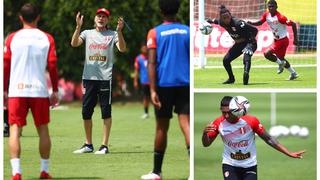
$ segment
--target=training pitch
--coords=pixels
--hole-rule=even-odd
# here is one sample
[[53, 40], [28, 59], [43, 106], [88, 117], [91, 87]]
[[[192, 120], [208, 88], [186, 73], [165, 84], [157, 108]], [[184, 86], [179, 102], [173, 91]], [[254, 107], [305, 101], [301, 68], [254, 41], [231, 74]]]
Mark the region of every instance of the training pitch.
[[265, 59], [264, 57], [254, 55], [251, 62], [251, 67], [250, 74], [249, 85], [245, 86], [243, 84], [243, 63], [242, 56], [234, 60], [231, 64], [233, 68], [233, 72], [236, 80], [234, 84], [223, 84], [221, 83], [228, 79], [228, 75], [223, 66], [223, 56], [219, 57], [208, 57], [207, 64], [204, 68], [199, 68], [196, 66], [194, 66], [194, 88], [316, 88], [316, 58], [312, 56], [304, 55], [306, 56], [298, 56], [288, 57], [287, 59], [300, 76], [296, 79], [291, 81], [287, 79], [290, 75], [289, 71], [285, 69], [282, 74], [277, 74], [278, 65]]
[[[141, 175], [148, 173], [153, 169], [153, 150], [155, 126], [155, 121], [153, 113], [153, 108], [149, 108], [151, 118], [143, 120], [139, 117], [143, 114], [143, 108], [141, 103], [115, 103], [112, 108], [113, 119], [110, 138], [110, 153], [106, 155], [84, 154], [73, 154], [72, 152], [84, 144], [84, 134], [83, 123], [81, 119], [81, 107], [80, 103], [63, 105], [68, 109], [62, 110], [55, 110], [51, 111], [50, 133], [52, 142], [52, 150], [49, 169], [54, 179], [68, 179], [77, 180], [86, 179], [109, 180], [140, 179]], [[184, 180], [188, 178], [189, 174], [189, 161], [184, 139], [179, 126], [176, 116], [171, 121], [168, 137], [168, 144], [163, 166], [163, 178], [171, 180]], [[38, 179], [39, 175], [39, 169], [40, 160], [38, 150], [38, 137], [30, 115], [28, 118], [28, 124], [23, 130], [21, 139], [22, 143], [22, 151], [21, 155], [22, 169], [22, 175], [24, 180]], [[95, 150], [98, 149], [102, 140], [102, 122], [100, 112], [100, 108], [97, 104], [93, 118], [93, 141]], [[10, 179], [11, 175], [11, 168], [9, 159], [8, 144], [7, 137], [4, 140], [4, 179]]]

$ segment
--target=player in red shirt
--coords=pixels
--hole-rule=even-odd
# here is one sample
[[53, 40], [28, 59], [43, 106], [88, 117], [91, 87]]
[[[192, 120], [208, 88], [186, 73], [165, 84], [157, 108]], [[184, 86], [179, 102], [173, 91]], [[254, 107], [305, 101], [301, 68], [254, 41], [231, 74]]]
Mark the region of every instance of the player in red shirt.
[[232, 114], [229, 110], [229, 104], [232, 98], [231, 96], [226, 96], [221, 100], [220, 109], [223, 114], [214, 121], [206, 126], [203, 132], [202, 141], [204, 147], [209, 147], [219, 133], [221, 135], [224, 145], [224, 149], [222, 165], [224, 180], [236, 180], [240, 179], [245, 180], [257, 180], [257, 163], [256, 158], [255, 135], [256, 133], [270, 146], [292, 158], [302, 158], [302, 154], [306, 151], [291, 152], [274, 138], [269, 135], [256, 117], [249, 115], [238, 117]]
[[255, 22], [248, 22], [248, 23], [256, 26], [260, 26], [265, 22], [267, 22], [274, 35], [274, 42], [268, 50], [264, 54], [265, 58], [273, 62], [276, 62], [279, 66], [278, 70], [278, 74], [282, 73], [285, 67], [291, 74], [288, 80], [294, 80], [299, 76], [296, 72], [285, 58], [286, 51], [289, 44], [288, 32], [286, 26], [291, 26], [294, 34], [294, 39], [293, 44], [298, 46], [298, 42], [297, 29], [295, 22], [288, 19], [277, 11], [277, 2], [274, 0], [269, 0], [267, 4], [269, 12], [264, 13], [260, 20]]
[[[12, 168], [12, 176], [11, 180], [21, 180], [20, 153], [21, 155], [20, 134], [22, 129], [26, 124], [26, 117], [30, 108], [39, 137], [39, 149], [41, 158], [40, 173], [40, 179], [52, 179], [48, 170], [51, 144], [48, 127], [50, 121], [49, 114], [49, 106], [56, 106], [58, 103], [58, 80], [56, 63], [57, 59], [55, 52], [55, 45], [53, 37], [49, 34], [38, 29], [37, 24], [40, 18], [39, 11], [34, 5], [27, 3], [21, 7], [19, 18], [23, 25], [23, 28], [16, 32], [10, 34], [5, 41], [4, 56], [4, 106], [8, 106], [10, 130], [9, 144], [10, 160]], [[49, 98], [45, 75], [46, 67], [48, 68], [53, 89], [53, 92]]]

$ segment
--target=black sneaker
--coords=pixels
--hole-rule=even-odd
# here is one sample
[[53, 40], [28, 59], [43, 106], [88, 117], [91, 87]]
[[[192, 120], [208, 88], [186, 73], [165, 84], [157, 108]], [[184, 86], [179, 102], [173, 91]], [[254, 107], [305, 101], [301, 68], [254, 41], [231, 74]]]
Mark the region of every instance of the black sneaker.
[[95, 154], [105, 154], [109, 153], [108, 147], [104, 145], [101, 145], [98, 151], [95, 152]]
[[84, 144], [80, 149], [73, 151], [73, 153], [78, 154], [85, 153], [89, 153], [93, 152], [94, 148], [93, 147], [91, 143], [91, 145], [87, 144]]
[[222, 84], [233, 84], [235, 81], [235, 79], [230, 79], [229, 77], [229, 79], [223, 82]]
[[5, 134], [2, 136], [6, 137], [9, 137], [10, 135], [9, 130], [7, 130], [5, 129], [3, 133]]
[[248, 85], [249, 75], [248, 73], [244, 72], [243, 77], [243, 83], [244, 85]]

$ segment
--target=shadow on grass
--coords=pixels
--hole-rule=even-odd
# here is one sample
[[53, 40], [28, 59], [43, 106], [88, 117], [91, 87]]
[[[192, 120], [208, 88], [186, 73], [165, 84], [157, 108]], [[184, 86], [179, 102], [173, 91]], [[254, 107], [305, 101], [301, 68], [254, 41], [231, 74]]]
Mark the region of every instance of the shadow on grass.
[[110, 154], [146, 154], [153, 153], [153, 151], [143, 151], [137, 152], [139, 151], [131, 152], [126, 151], [128, 152], [124, 152], [118, 151], [120, 152], [110, 152]]
[[[70, 179], [71, 180], [75, 180], [90, 179], [104, 179], [100, 177], [55, 177], [52, 179], [60, 179], [65, 180], [63, 179], [67, 180]], [[37, 178], [33, 178], [30, 180], [40, 180]]]

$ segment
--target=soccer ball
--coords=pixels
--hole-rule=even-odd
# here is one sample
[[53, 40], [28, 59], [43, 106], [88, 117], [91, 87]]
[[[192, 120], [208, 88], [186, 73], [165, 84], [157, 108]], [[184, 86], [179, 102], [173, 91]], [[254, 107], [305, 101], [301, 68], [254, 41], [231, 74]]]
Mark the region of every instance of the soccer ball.
[[202, 34], [207, 35], [208, 35], [212, 32], [213, 28], [211, 24], [205, 21], [206, 22], [201, 23], [199, 27], [199, 31], [200, 30]]
[[308, 128], [304, 127], [303, 127], [300, 129], [299, 136], [305, 138], [309, 136], [309, 132]]
[[232, 114], [238, 117], [240, 117], [246, 115], [250, 107], [250, 104], [248, 99], [242, 96], [236, 96], [232, 98], [229, 105], [229, 109]]
[[295, 136], [298, 135], [301, 129], [300, 126], [296, 125], [292, 125], [290, 128], [290, 131], [291, 135]]

